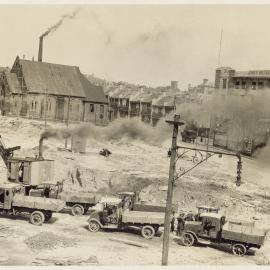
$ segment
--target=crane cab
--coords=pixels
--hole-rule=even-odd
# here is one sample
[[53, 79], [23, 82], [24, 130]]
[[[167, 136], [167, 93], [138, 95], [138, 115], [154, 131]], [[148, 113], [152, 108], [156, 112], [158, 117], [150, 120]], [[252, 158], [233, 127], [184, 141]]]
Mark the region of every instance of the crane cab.
[[44, 182], [49, 182], [53, 181], [54, 175], [54, 161], [50, 160], [34, 158], [21, 158], [13, 157], [7, 160], [8, 176], [8, 181], [15, 183], [18, 183], [31, 186], [36, 186]]

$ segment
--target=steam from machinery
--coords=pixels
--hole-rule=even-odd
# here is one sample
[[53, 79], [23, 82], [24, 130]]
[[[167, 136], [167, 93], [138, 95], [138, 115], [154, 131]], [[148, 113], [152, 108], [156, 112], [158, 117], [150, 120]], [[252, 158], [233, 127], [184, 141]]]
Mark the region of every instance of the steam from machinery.
[[121, 140], [125, 139], [132, 140], [140, 140], [152, 145], [159, 145], [169, 138], [170, 138], [171, 134], [171, 127], [164, 121], [159, 122], [156, 127], [152, 127], [151, 125], [144, 123], [138, 118], [134, 118], [130, 119], [120, 119], [116, 120], [109, 125], [105, 127], [96, 126], [90, 123], [86, 125], [82, 125], [76, 128], [71, 128], [55, 129], [51, 128], [44, 131], [41, 135], [40, 139], [39, 156], [42, 157], [42, 145], [44, 139], [53, 138], [64, 139], [69, 138], [73, 136], [84, 138], [92, 138], [98, 141], [104, 142], [114, 140]]

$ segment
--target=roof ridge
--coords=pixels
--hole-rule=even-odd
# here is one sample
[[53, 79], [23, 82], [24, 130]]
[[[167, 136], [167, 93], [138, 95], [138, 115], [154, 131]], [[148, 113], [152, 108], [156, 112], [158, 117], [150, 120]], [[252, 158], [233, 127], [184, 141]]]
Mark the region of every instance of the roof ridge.
[[20, 59], [19, 57], [19, 61], [22, 62], [29, 62], [39, 64], [45, 64], [54, 65], [68, 67], [78, 68], [79, 70], [79, 66], [68, 65], [62, 64], [53, 63], [41, 61], [36, 61], [24, 59]]

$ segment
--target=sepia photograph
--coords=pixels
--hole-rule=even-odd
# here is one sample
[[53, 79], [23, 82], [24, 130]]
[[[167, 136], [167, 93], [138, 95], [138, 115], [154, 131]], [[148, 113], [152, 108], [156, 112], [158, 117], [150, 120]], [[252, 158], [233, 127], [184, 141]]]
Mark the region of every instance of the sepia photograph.
[[0, 269], [9, 266], [63, 266], [113, 267], [202, 266], [270, 266], [270, 258], [270, 44], [269, 23], [270, 3], [240, 3], [196, 1], [165, 1], [89, 2], [34, 2], [0, 2], [0, 252]]

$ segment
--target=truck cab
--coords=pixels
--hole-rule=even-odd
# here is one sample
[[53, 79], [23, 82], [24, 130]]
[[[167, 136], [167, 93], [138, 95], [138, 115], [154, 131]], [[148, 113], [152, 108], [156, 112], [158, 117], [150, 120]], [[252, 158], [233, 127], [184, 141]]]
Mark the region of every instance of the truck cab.
[[139, 192], [130, 192], [124, 191], [126, 192], [120, 192], [117, 194], [120, 199], [121, 199], [123, 203], [125, 208], [128, 209], [132, 210], [134, 206], [139, 200]]
[[200, 220], [198, 221], [186, 221], [184, 225], [183, 238], [183, 244], [187, 246], [191, 246], [201, 238], [202, 239], [214, 241], [214, 242], [219, 240], [221, 236], [221, 233], [222, 227], [225, 223], [225, 216], [222, 215], [218, 213], [202, 213], [200, 216]]
[[121, 199], [112, 197], [113, 198], [111, 198], [106, 197], [101, 199], [99, 203], [94, 207], [92, 208], [92, 212], [88, 220], [89, 225], [88, 227], [91, 232], [95, 232], [102, 228], [118, 229], [120, 225], [122, 213], [123, 202]]
[[15, 194], [16, 193], [20, 193], [22, 189], [20, 185], [19, 184], [7, 183], [2, 183], [0, 186], [0, 209], [3, 209], [8, 210], [12, 208], [12, 203], [13, 197]]

